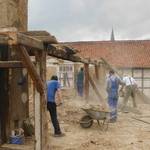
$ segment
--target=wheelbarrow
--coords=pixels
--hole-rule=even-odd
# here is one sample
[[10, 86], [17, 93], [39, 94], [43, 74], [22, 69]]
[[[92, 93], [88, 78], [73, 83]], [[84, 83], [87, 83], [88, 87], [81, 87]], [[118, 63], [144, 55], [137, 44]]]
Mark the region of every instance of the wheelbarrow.
[[108, 122], [109, 114], [111, 112], [105, 111], [101, 111], [95, 110], [91, 108], [87, 109], [83, 108], [81, 109], [86, 112], [86, 116], [85, 114], [80, 120], [80, 126], [83, 128], [90, 128], [92, 125], [94, 120], [97, 120], [98, 125], [100, 126], [101, 130], [106, 131], [108, 128], [108, 124], [109, 120]]

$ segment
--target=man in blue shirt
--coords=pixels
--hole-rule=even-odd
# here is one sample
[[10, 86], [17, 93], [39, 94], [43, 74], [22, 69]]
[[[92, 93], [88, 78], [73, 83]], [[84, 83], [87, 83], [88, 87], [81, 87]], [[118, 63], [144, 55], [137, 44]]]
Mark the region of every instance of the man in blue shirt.
[[[50, 81], [47, 82], [47, 108], [49, 111], [51, 119], [54, 129], [54, 136], [57, 137], [65, 135], [61, 132], [59, 124], [57, 117], [57, 109], [56, 107], [60, 105], [61, 103], [62, 105], [61, 98], [60, 87], [60, 83], [58, 81], [58, 77], [54, 75], [55, 76], [52, 76]], [[55, 98], [56, 94], [58, 99], [57, 101], [57, 103]]]

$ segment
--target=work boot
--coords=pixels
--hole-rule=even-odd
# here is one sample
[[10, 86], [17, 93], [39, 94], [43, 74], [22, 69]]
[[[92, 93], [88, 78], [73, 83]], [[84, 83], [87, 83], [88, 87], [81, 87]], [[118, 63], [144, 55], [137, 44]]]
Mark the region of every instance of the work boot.
[[109, 123], [114, 123], [118, 120], [115, 118], [111, 118], [109, 121]]
[[54, 134], [54, 137], [62, 137], [66, 135], [64, 133], [60, 133], [58, 134]]

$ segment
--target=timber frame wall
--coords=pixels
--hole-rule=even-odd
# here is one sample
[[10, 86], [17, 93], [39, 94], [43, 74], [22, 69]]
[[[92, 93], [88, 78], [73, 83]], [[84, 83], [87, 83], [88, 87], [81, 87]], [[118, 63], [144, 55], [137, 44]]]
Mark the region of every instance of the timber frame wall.
[[139, 68], [135, 67], [137, 68], [118, 68], [119, 72], [122, 74], [127, 74], [125, 73], [132, 75], [130, 76], [134, 77], [137, 83], [140, 90], [149, 97], [150, 97], [150, 76], [149, 78], [150, 74], [150, 68]]
[[[1, 30], [0, 33], [0, 45], [4, 45], [9, 46], [11, 51], [13, 46], [13, 48], [15, 48], [18, 59], [16, 60], [12, 60], [0, 61], [0, 68], [27, 68], [28, 73], [31, 77], [34, 83], [36, 89], [35, 93], [35, 97], [36, 101], [34, 108], [35, 112], [35, 150], [49, 150], [49, 145], [47, 132], [48, 128], [46, 114], [47, 109], [46, 108], [46, 89], [45, 85], [46, 81], [46, 55], [48, 55], [59, 58], [65, 60], [67, 60], [75, 62], [80, 62], [85, 64], [85, 76], [86, 80], [85, 85], [85, 96], [88, 100], [89, 92], [89, 83], [90, 83], [96, 92], [97, 96], [101, 98], [101, 96], [96, 87], [95, 84], [89, 74], [88, 65], [89, 64], [97, 65], [95, 69], [97, 78], [99, 78], [98, 75], [98, 68], [99, 62], [87, 59], [80, 58], [80, 57], [76, 55], [76, 50], [73, 50], [72, 48], [61, 45], [59, 45], [56, 39], [48, 33], [44, 31], [38, 31], [18, 32], [17, 29], [11, 28], [7, 28], [9, 29]], [[30, 56], [35, 56], [35, 64], [31, 61]]]
[[[0, 0], [0, 7], [1, 5], [0, 14], [0, 46], [6, 46], [10, 56], [16, 56], [14, 57], [9, 57], [0, 61], [0, 68], [7, 69], [11, 68], [15, 69], [14, 73], [12, 77], [12, 83], [16, 82], [17, 79], [15, 78], [19, 73], [18, 71], [22, 70], [22, 68], [26, 68], [28, 73], [31, 77], [34, 83], [36, 89], [35, 94], [35, 98], [36, 102], [34, 107], [35, 113], [35, 150], [48, 150], [50, 149], [48, 145], [47, 127], [46, 110], [47, 112], [46, 105], [46, 89], [45, 85], [46, 79], [46, 55], [48, 55], [62, 59], [71, 61], [76, 62], [81, 62], [85, 64], [86, 74], [85, 72], [86, 82], [85, 86], [86, 90], [86, 98], [88, 98], [89, 92], [89, 79], [88, 64], [98, 65], [99, 63], [92, 60], [87, 59], [83, 59], [76, 55], [76, 51], [71, 48], [64, 46], [60, 46], [55, 38], [56, 37], [51, 36], [48, 32], [42, 31], [37, 31], [27, 32], [28, 23], [28, 0]], [[6, 130], [6, 136], [9, 136], [11, 128], [9, 124], [10, 122], [9, 117], [12, 112], [7, 111], [10, 113], [5, 114], [7, 124], [6, 122], [5, 126]], [[10, 96], [11, 100], [8, 98], [9, 103], [8, 102], [4, 107], [9, 110], [12, 102], [13, 96], [17, 95], [15, 91], [10, 91], [14, 94]], [[17, 90], [17, 86], [12, 86], [10, 90], [16, 90], [21, 96], [21, 92]], [[31, 61], [30, 56], [35, 56], [36, 60], [35, 64]], [[6, 78], [2, 78], [5, 82], [9, 81], [9, 70]], [[90, 77], [91, 84], [97, 92], [94, 82], [92, 82]], [[13, 106], [17, 100], [18, 99], [13, 99]], [[101, 95], [96, 92], [99, 97]], [[12, 109], [15, 111], [15, 108]]]

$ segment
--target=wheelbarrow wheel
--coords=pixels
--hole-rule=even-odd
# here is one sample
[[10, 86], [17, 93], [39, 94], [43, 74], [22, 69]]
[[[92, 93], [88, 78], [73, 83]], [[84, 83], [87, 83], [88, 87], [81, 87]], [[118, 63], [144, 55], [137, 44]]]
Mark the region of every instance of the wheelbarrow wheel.
[[83, 116], [80, 121], [80, 126], [83, 128], [90, 128], [92, 126], [93, 122], [92, 116], [91, 118], [89, 115], [85, 115], [87, 116]]

